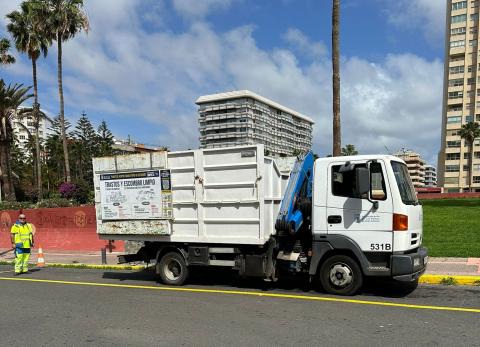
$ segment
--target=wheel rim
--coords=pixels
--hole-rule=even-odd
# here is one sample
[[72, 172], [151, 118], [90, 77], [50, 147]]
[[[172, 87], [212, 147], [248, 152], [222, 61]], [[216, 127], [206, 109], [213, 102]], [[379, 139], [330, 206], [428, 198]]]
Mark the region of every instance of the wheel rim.
[[332, 284], [337, 287], [342, 288], [346, 287], [352, 283], [354, 275], [352, 270], [347, 264], [343, 263], [337, 263], [332, 266], [329, 273], [329, 278]]
[[181, 277], [182, 273], [182, 267], [179, 261], [178, 261], [174, 259], [171, 259], [165, 263], [163, 271], [168, 280], [175, 281], [179, 279]]

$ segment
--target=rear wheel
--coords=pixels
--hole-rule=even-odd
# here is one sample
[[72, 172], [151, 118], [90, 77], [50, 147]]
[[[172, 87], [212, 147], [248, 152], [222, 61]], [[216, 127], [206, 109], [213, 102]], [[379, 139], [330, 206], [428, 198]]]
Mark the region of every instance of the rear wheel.
[[336, 255], [329, 258], [322, 264], [319, 275], [321, 284], [324, 290], [331, 294], [340, 295], [353, 295], [359, 290], [363, 282], [363, 276], [360, 268], [356, 261], [351, 258], [351, 257], [343, 255]]
[[183, 256], [178, 253], [174, 252], [169, 252], [164, 255], [156, 265], [156, 272], [159, 277], [164, 284], [171, 285], [182, 285], [187, 279], [189, 274], [189, 270], [183, 257]]

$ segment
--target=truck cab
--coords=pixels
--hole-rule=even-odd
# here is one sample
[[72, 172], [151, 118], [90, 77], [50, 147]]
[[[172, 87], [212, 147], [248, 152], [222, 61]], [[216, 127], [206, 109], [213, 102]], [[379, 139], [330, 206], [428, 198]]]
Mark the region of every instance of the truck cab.
[[[311, 255], [308, 262], [308, 270], [310, 275], [318, 280], [324, 289], [329, 293], [351, 295], [361, 287], [364, 276], [377, 276], [388, 277], [415, 285], [423, 272], [428, 261], [427, 251], [422, 246], [422, 207], [418, 201], [405, 163], [397, 157], [386, 155], [370, 155], [321, 158], [314, 161], [312, 176], [305, 175], [305, 179], [312, 179], [311, 210], [311, 217], [305, 216], [310, 228], [302, 232], [312, 236], [307, 249], [303, 248], [301, 252]], [[301, 225], [298, 214], [302, 212], [296, 211], [296, 216], [292, 215], [296, 225]], [[303, 200], [298, 192], [292, 201]], [[298, 163], [309, 161], [302, 159]], [[288, 219], [284, 224], [289, 225]]]

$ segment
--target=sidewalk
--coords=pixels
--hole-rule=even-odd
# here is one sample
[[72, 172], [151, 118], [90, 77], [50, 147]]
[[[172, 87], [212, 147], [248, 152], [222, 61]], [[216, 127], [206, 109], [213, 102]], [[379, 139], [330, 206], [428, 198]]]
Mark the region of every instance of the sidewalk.
[[[433, 277], [475, 276], [475, 282], [480, 278], [480, 258], [457, 258], [435, 257], [430, 257], [425, 275]], [[46, 264], [75, 264], [102, 265], [101, 251], [94, 252], [64, 251], [51, 251], [45, 250], [44, 253]], [[117, 256], [122, 253], [116, 252], [109, 253], [107, 250], [107, 265], [117, 265]], [[13, 252], [9, 252], [0, 256], [0, 262], [9, 262], [14, 260]], [[32, 255], [29, 262], [36, 264], [37, 260], [37, 255], [38, 249], [33, 249]], [[6, 251], [8, 249], [0, 249], [0, 254]]]

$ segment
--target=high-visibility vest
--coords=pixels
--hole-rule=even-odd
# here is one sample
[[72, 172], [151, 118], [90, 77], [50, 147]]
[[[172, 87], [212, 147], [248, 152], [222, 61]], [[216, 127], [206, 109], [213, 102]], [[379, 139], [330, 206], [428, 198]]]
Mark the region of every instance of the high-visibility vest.
[[21, 243], [22, 244], [21, 248], [30, 248], [32, 243], [32, 226], [28, 223], [27, 223], [23, 225], [21, 224], [14, 224], [11, 229], [11, 233], [14, 234], [14, 241], [16, 245]]

